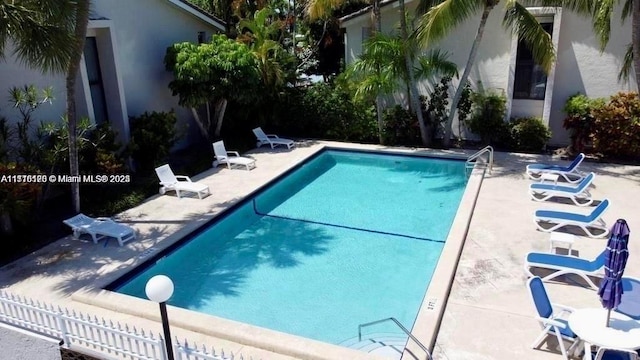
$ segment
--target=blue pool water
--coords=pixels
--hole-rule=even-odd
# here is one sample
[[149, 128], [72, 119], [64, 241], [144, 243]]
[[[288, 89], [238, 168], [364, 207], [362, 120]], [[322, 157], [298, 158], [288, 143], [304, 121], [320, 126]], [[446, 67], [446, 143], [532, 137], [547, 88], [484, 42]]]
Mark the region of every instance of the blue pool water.
[[[120, 293], [145, 298], [144, 287], [149, 278], [163, 273], [173, 280], [176, 289], [168, 304], [246, 323], [336, 344], [357, 335], [358, 324], [393, 316], [408, 328], [412, 327], [456, 212], [467, 181], [462, 161], [361, 153], [331, 150], [325, 151], [230, 213], [116, 289]], [[383, 324], [378, 331], [386, 331]]]

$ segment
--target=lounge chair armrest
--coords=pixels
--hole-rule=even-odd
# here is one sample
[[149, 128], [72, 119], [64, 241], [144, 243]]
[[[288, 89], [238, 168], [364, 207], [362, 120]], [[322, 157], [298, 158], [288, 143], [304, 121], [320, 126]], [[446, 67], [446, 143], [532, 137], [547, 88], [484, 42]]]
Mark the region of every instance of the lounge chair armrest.
[[238, 157], [240, 156], [238, 152], [236, 151], [227, 151], [227, 155], [229, 155], [230, 154], [235, 156]]
[[191, 182], [191, 179], [187, 176], [178, 175], [174, 176], [180, 181], [184, 181]]
[[571, 313], [575, 311], [575, 308], [561, 304], [553, 303], [551, 304], [555, 309], [562, 310], [559, 312], [566, 312]]
[[277, 138], [275, 139], [279, 138], [277, 135], [273, 134], [267, 134], [266, 136], [269, 138]]
[[537, 320], [544, 324], [545, 325], [556, 326], [556, 327], [564, 329], [566, 326], [565, 324], [559, 321], [552, 319], [545, 318], [541, 317], [537, 317]]
[[108, 217], [98, 217], [94, 219], [102, 221], [116, 222], [114, 220]]

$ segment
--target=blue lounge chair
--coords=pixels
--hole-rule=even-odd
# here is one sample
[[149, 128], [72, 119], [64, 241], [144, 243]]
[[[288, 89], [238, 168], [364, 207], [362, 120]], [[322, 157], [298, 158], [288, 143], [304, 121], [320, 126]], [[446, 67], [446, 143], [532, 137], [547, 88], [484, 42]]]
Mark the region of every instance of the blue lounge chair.
[[[565, 316], [573, 312], [573, 308], [558, 304], [552, 304], [550, 301], [543, 283], [539, 277], [532, 277], [527, 283], [537, 314], [536, 318], [539, 322], [543, 330], [536, 340], [531, 345], [532, 348], [537, 348], [544, 339], [549, 335], [554, 335], [557, 339], [562, 354], [565, 360], [568, 359], [567, 352], [571, 352], [582, 343], [577, 336], [571, 329]], [[573, 342], [569, 349], [565, 349], [564, 340]]]
[[581, 152], [569, 166], [564, 166], [544, 164], [531, 164], [526, 167], [526, 172], [531, 179], [539, 180], [543, 174], [548, 173], [555, 174], [564, 178], [567, 182], [576, 183], [580, 181], [585, 175], [577, 169], [586, 156]]
[[620, 303], [616, 309], [616, 311], [628, 316], [636, 320], [640, 320], [640, 279], [629, 277], [623, 277], [622, 280], [623, 294]]
[[[596, 353], [585, 353], [584, 360], [592, 360], [590, 359], [599, 360], [635, 360], [639, 359], [638, 355], [635, 351], [624, 349], [616, 349], [612, 348], [600, 347]], [[587, 342], [586, 348], [590, 348]]]
[[579, 276], [587, 282], [591, 288], [598, 291], [598, 286], [591, 280], [589, 276], [600, 277], [604, 275], [603, 271], [605, 263], [605, 259], [606, 249], [593, 260], [589, 260], [569, 255], [564, 255], [549, 253], [529, 252], [525, 259], [525, 272], [530, 276], [536, 276], [530, 271], [533, 267], [553, 270], [553, 272], [541, 279], [547, 281], [562, 275], [570, 274], [574, 274]]
[[[610, 231], [602, 218], [603, 213], [609, 208], [609, 199], [604, 199], [598, 206], [593, 209], [591, 213], [587, 215], [569, 212], [546, 210], [537, 210], [534, 215], [534, 222], [540, 231], [551, 232], [566, 226], [576, 226], [581, 228], [589, 237], [596, 238], [606, 237]], [[595, 234], [588, 228], [600, 230], [601, 234]], [[542, 226], [542, 224], [555, 224], [547, 227]]]
[[561, 197], [568, 198], [574, 202], [577, 206], [587, 206], [593, 203], [593, 199], [588, 189], [596, 175], [592, 172], [585, 177], [575, 186], [565, 186], [546, 183], [532, 183], [529, 188], [529, 193], [532, 199], [536, 201], [544, 201], [554, 197]]

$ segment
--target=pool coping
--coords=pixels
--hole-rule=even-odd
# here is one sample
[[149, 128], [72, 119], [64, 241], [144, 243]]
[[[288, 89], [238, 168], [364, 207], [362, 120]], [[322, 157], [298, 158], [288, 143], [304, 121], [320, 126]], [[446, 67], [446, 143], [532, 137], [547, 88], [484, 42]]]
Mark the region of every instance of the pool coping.
[[[308, 359], [383, 359], [384, 357], [298, 336], [280, 332], [171, 306], [168, 306], [172, 325], [188, 330], [285, 355]], [[449, 234], [414, 324], [412, 332], [432, 352], [446, 305], [446, 301], [452, 285], [453, 279], [464, 243], [484, 174], [484, 169], [474, 168], [470, 176]], [[140, 255], [128, 266], [110, 273], [89, 289], [85, 288], [72, 294], [72, 300], [155, 321], [160, 321], [157, 309], [149, 305], [150, 301], [102, 289], [134, 268], [143, 264], [147, 260]], [[462, 160], [467, 158], [459, 154], [443, 154], [421, 149], [362, 148], [360, 144], [327, 143], [317, 149], [299, 162], [294, 164], [264, 184], [270, 182], [295, 168], [301, 163], [327, 149], [368, 151], [410, 156], [446, 158]], [[160, 244], [156, 244], [155, 251], [160, 251], [173, 245], [189, 233], [199, 228], [203, 223], [186, 224], [177, 232], [170, 235]], [[409, 340], [402, 359], [413, 358], [425, 353]], [[262, 188], [250, 192], [235, 202], [240, 203]], [[222, 214], [222, 212], [208, 216], [209, 220]], [[447, 279], [446, 283], [439, 279]]]

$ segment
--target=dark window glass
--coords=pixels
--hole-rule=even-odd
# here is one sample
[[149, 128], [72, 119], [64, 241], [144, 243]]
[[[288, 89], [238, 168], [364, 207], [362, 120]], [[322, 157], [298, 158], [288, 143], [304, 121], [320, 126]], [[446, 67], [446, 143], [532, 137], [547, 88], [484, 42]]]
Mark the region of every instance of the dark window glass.
[[[543, 100], [545, 96], [547, 76], [539, 65], [535, 63], [531, 51], [524, 41], [520, 40], [518, 44], [516, 59], [515, 77], [513, 99], [528, 99]], [[542, 28], [552, 36], [553, 23], [541, 23]]]
[[94, 114], [96, 124], [101, 124], [108, 121], [108, 116], [104, 88], [102, 78], [97, 45], [95, 37], [87, 37], [85, 41], [84, 55], [88, 79]]

